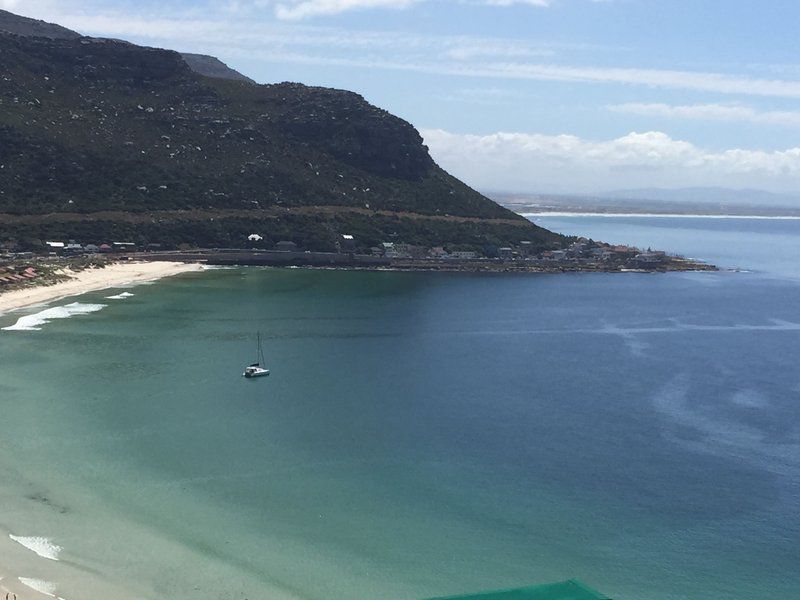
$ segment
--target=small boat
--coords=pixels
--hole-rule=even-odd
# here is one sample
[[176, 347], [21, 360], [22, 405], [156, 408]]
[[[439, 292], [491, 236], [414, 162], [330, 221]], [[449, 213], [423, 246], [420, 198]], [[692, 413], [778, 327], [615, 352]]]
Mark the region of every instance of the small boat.
[[246, 378], [253, 378], [267, 376], [270, 374], [269, 370], [261, 366], [265, 361], [261, 342], [260, 333], [257, 334], [257, 361], [244, 369], [243, 376]]

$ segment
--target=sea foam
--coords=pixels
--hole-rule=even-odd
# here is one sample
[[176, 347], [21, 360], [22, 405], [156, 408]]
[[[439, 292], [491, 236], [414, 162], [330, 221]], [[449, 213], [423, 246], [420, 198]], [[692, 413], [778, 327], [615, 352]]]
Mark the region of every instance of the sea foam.
[[119, 299], [125, 299], [134, 296], [134, 294], [132, 293], [127, 292], [123, 292], [119, 294], [106, 297], [106, 299], [118, 300]]
[[2, 329], [9, 331], [33, 331], [40, 330], [42, 325], [46, 324], [53, 320], [69, 318], [73, 316], [92, 313], [103, 309], [107, 305], [101, 304], [87, 304], [75, 302], [63, 306], [48, 308], [37, 313], [21, 317], [14, 325]]
[[56, 591], [57, 587], [55, 583], [48, 581], [38, 579], [22, 577], [18, 577], [19, 581], [24, 585], [44, 595], [62, 600], [60, 597], [56, 596]]
[[39, 536], [16, 536], [9, 533], [9, 538], [35, 553], [41, 557], [58, 562], [62, 548], [54, 543], [48, 538]]

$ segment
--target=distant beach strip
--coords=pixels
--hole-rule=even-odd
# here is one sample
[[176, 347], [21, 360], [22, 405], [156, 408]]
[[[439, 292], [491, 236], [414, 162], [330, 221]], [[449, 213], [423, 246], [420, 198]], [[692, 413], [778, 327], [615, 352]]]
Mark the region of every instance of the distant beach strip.
[[704, 219], [730, 219], [753, 220], [800, 220], [800, 216], [794, 215], [779, 216], [759, 215], [731, 215], [709, 214], [681, 214], [659, 213], [622, 213], [600, 212], [581, 212], [559, 211], [544, 211], [540, 212], [524, 212], [519, 214], [529, 219], [539, 217], [595, 217], [618, 218], [681, 218]]

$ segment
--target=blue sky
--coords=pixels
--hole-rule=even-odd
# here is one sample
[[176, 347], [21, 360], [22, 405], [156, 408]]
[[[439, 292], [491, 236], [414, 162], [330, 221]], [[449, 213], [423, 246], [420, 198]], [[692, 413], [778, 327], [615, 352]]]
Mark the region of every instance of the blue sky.
[[751, 1], [739, 0], [207, 0], [192, 1], [114, 0], [0, 0], [0, 7], [62, 24], [87, 34], [126, 38], [137, 43], [212, 54], [262, 83], [288, 80], [353, 90], [417, 126], [440, 164], [480, 189], [528, 192], [597, 193], [624, 188], [711, 186], [756, 188], [800, 194], [800, 64], [796, 27], [800, 19], [800, 4], [794, 0]]

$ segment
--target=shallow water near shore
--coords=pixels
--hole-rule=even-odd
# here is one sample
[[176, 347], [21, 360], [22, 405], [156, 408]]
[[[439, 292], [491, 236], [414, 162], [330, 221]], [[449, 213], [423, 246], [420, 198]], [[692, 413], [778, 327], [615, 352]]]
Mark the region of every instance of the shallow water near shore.
[[[413, 599], [578, 577], [617, 600], [782, 599], [793, 597], [800, 588], [800, 377], [796, 369], [800, 336], [800, 222], [686, 221], [547, 217], [536, 222], [568, 233], [677, 251], [748, 272], [643, 274], [491, 275], [238, 269], [192, 273], [144, 287], [89, 294], [54, 304], [99, 307], [0, 333], [0, 570], [0, 576], [50, 582], [46, 590], [64, 598]], [[271, 377], [245, 381], [240, 371], [255, 357], [255, 331], [262, 331]], [[0, 316], [0, 327], [15, 326], [25, 314]]]

